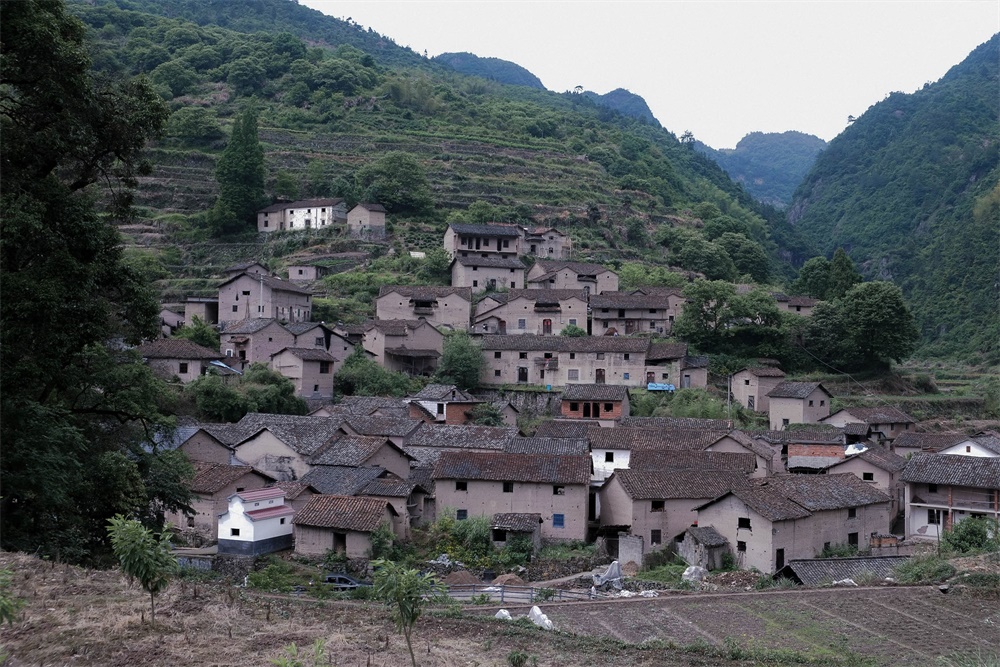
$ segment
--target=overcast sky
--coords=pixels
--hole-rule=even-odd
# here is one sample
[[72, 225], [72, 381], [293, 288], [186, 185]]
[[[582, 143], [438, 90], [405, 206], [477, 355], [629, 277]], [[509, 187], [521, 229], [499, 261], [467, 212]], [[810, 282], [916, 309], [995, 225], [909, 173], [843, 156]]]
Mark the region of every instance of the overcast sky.
[[1000, 0], [882, 0], [686, 1], [486, 0], [298, 0], [302, 4], [339, 18], [348, 18], [420, 53], [466, 52], [513, 61], [535, 74], [549, 90], [560, 92], [579, 86], [602, 94], [621, 86], [643, 97], [658, 120], [677, 135], [689, 129], [699, 139], [716, 148], [732, 148], [747, 132], [799, 130], [830, 140], [845, 127], [848, 115], [858, 115], [893, 91], [912, 92], [928, 81], [935, 81], [1000, 29]]

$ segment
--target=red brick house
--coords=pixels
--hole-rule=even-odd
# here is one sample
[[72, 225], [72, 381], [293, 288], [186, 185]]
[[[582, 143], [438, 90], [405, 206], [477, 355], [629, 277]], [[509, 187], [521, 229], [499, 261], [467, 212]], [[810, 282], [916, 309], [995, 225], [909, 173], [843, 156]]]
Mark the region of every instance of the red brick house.
[[604, 422], [613, 422], [623, 417], [629, 417], [629, 392], [627, 387], [618, 385], [596, 384], [568, 384], [563, 391], [560, 416], [565, 419], [595, 419]]

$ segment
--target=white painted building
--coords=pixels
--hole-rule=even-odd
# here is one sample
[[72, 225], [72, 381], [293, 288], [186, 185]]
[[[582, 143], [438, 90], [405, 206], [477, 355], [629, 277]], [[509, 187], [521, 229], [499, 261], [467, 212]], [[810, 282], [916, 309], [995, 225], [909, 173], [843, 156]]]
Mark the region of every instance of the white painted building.
[[257, 555], [289, 548], [293, 545], [293, 531], [292, 520], [294, 509], [284, 503], [285, 491], [277, 487], [240, 492], [229, 497], [229, 509], [219, 517], [218, 550], [220, 554]]

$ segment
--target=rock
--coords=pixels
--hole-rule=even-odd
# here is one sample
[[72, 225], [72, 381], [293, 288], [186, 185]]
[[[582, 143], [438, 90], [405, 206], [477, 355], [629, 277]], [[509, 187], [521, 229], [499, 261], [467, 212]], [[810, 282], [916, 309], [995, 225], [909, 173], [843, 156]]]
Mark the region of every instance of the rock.
[[833, 586], [838, 587], [857, 587], [858, 585], [854, 580], [849, 578], [844, 578], [846, 579], [835, 581], [833, 582]]
[[705, 568], [698, 566], [689, 566], [682, 575], [682, 581], [687, 581], [701, 583], [709, 572]]
[[640, 592], [640, 596], [646, 598], [654, 598], [659, 596], [659, 592], [654, 590], [645, 590]]
[[529, 612], [528, 617], [535, 625], [546, 630], [552, 630], [554, 626], [549, 618], [542, 612], [538, 606], [533, 606]]
[[495, 614], [495, 618], [501, 620], [512, 620], [511, 614], [505, 609], [501, 609]]

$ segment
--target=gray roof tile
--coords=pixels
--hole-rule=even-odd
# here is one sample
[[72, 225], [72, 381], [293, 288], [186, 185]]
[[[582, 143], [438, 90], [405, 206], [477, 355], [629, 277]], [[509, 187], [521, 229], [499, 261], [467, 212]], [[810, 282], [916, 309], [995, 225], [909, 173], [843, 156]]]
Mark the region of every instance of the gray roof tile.
[[928, 454], [916, 454], [907, 463], [901, 476], [902, 480], [908, 482], [942, 484], [990, 489], [1000, 489], [1000, 457], [980, 457], [956, 455]]
[[566, 456], [511, 454], [500, 452], [461, 452], [447, 451], [442, 453], [435, 467], [433, 476], [435, 480], [445, 479], [476, 480], [589, 485], [592, 459], [587, 455]]

